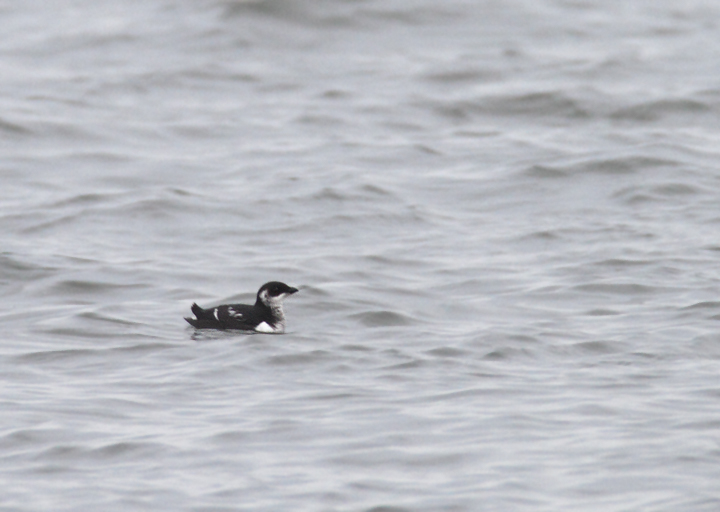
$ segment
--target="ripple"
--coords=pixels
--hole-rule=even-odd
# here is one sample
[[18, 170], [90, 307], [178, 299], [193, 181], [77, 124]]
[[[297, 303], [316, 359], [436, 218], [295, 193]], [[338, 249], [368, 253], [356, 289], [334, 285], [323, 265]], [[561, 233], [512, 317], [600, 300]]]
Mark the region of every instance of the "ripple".
[[42, 264], [33, 263], [26, 257], [13, 253], [5, 252], [0, 254], [0, 279], [6, 281], [25, 281], [35, 279], [46, 275], [53, 271], [57, 270], [57, 267], [53, 267]]
[[715, 309], [720, 308], [720, 301], [702, 301], [683, 308], [682, 309], [690, 310], [693, 309]]
[[312, 395], [308, 395], [306, 398], [310, 400], [319, 401], [323, 402], [326, 401], [344, 401], [356, 398], [364, 397], [365, 395], [360, 393], [346, 392], [334, 392], [332, 393], [325, 393]]
[[568, 177], [572, 174], [569, 170], [547, 165], [539, 165], [535, 164], [524, 171], [525, 175], [536, 178], [545, 179], [556, 179]]
[[667, 289], [665, 288], [634, 283], [593, 283], [575, 286], [573, 289], [586, 292], [597, 293], [611, 295], [633, 296], [654, 294]]
[[62, 350], [56, 350], [36, 352], [14, 356], [14, 361], [21, 363], [42, 363], [64, 361], [78, 361], [101, 356], [105, 350], [91, 349], [66, 349]]
[[354, 344], [347, 344], [340, 346], [340, 349], [351, 352], [372, 352], [376, 349], [364, 345]]
[[434, 111], [439, 115], [455, 121], [467, 121], [479, 115], [491, 115], [503, 117], [555, 118], [574, 119], [584, 119], [590, 116], [589, 112], [580, 106], [578, 102], [561, 92], [535, 92], [537, 93], [490, 96], [471, 100], [464, 99], [448, 102], [437, 101], [432, 103]]
[[21, 230], [22, 234], [30, 235], [39, 234], [45, 231], [51, 232], [63, 227], [70, 225], [82, 217], [82, 211], [70, 214], [62, 215], [56, 215], [51, 219], [44, 219], [26, 227]]
[[314, 350], [312, 351], [292, 354], [274, 355], [267, 358], [266, 362], [271, 365], [276, 366], [304, 365], [310, 363], [322, 361], [328, 359], [330, 353], [324, 350]]
[[0, 118], [0, 132], [4, 133], [8, 135], [27, 135], [32, 134], [32, 130], [29, 129], [20, 124], [8, 121], [4, 119]]
[[483, 69], [470, 69], [464, 68], [462, 69], [454, 69], [443, 71], [436, 71], [424, 74], [422, 79], [432, 82], [443, 84], [452, 85], [468, 83], [472, 84], [480, 80], [485, 80], [498, 77], [497, 72], [490, 71]]
[[105, 203], [112, 199], [115, 199], [120, 196], [114, 194], [92, 193], [80, 193], [54, 202], [47, 206], [51, 208], [64, 208], [70, 206], [80, 206], [84, 207], [91, 206], [95, 206], [102, 203]]
[[[666, 168], [676, 168], [682, 166], [677, 160], [641, 155], [632, 155], [623, 157], [607, 158], [594, 158], [569, 164], [558, 165], [534, 164], [522, 171], [527, 176], [542, 179], [559, 179], [574, 176], [595, 175], [605, 175], [609, 176], [622, 175], [630, 175], [653, 169]], [[671, 195], [683, 195], [696, 192], [695, 188], [683, 183], [671, 183], [664, 185], [656, 186], [656, 193]]]
[[624, 269], [636, 267], [643, 267], [656, 262], [648, 260], [635, 260], [624, 258], [606, 258], [608, 259], [599, 260], [593, 264], [600, 267], [606, 267], [614, 269]]
[[74, 279], [67, 279], [56, 283], [51, 288], [52, 292], [61, 295], [103, 295], [115, 293], [120, 290], [141, 289], [147, 288], [147, 285], [141, 284], [137, 284], [113, 283], [105, 281]]
[[394, 506], [390, 505], [378, 505], [365, 510], [364, 512], [411, 512], [411, 509], [403, 507]]
[[589, 113], [581, 107], [577, 101], [560, 92], [538, 92], [520, 95], [500, 96], [488, 99], [485, 104], [488, 111], [498, 115], [521, 115], [543, 117], [560, 117], [576, 119], [589, 117]]
[[622, 189], [614, 193], [613, 197], [621, 200], [629, 205], [637, 205], [645, 203], [674, 201], [679, 204], [685, 204], [688, 197], [700, 194], [702, 191], [697, 187], [681, 183], [669, 183], [665, 184], [652, 186], [642, 185], [633, 185]]
[[323, 9], [311, 3], [293, 2], [288, 3], [282, 0], [252, 0], [239, 2], [226, 2], [225, 16], [229, 18], [238, 18], [243, 19], [260, 16], [269, 20], [276, 20], [288, 23], [318, 27], [346, 27], [354, 25], [354, 17], [351, 10], [343, 9], [343, 4], [335, 5], [322, 2]]
[[417, 358], [412, 360], [401, 363], [395, 364], [390, 365], [383, 368], [385, 370], [402, 370], [417, 369], [425, 367], [428, 365], [428, 362], [419, 358]]
[[597, 308], [599, 309], [593, 309], [583, 313], [588, 316], [611, 316], [618, 315], [622, 314], [622, 312], [610, 309]]
[[352, 315], [349, 317], [359, 321], [364, 325], [371, 327], [381, 327], [404, 326], [412, 324], [414, 322], [410, 318], [398, 313], [390, 311], [371, 311]]
[[87, 311], [81, 313], [76, 316], [79, 318], [97, 321], [104, 322], [126, 326], [135, 326], [144, 325], [143, 323], [113, 316], [107, 314], [103, 314], [95, 311]]
[[453, 347], [437, 347], [439, 348], [432, 349], [426, 352], [428, 355], [445, 358], [461, 358], [466, 356], [470, 353], [466, 350], [464, 350]]
[[515, 359], [519, 357], [525, 358], [530, 357], [535, 357], [534, 351], [510, 347], [502, 347], [493, 350], [484, 355], [482, 359], [493, 361], [498, 361]]
[[134, 356], [147, 354], [148, 353], [153, 353], [169, 349], [173, 349], [184, 346], [183, 344], [161, 343], [155, 343], [150, 342], [146, 343], [143, 343], [122, 347], [107, 349], [113, 353], [126, 353]]
[[87, 448], [83, 446], [73, 445], [61, 445], [57, 446], [54, 446], [39, 453], [35, 458], [36, 460], [51, 461], [55, 462], [60, 461], [76, 460], [77, 459], [88, 452]]
[[139, 441], [123, 441], [92, 449], [82, 445], [73, 444], [53, 446], [36, 455], [35, 460], [55, 462], [60, 461], [71, 463], [84, 460], [143, 460], [149, 457], [155, 457], [168, 451], [168, 444]]
[[167, 451], [168, 446], [162, 443], [131, 441], [124, 441], [106, 445], [92, 451], [92, 454], [98, 456], [103, 459], [132, 458], [144, 458], [150, 456], [152, 457]]
[[606, 175], [625, 175], [634, 174], [646, 170], [667, 167], [676, 167], [680, 164], [673, 160], [637, 155], [618, 158], [595, 159], [581, 163], [575, 166], [575, 171], [582, 174], [587, 173]]
[[668, 183], [666, 184], [653, 186], [651, 190], [658, 194], [666, 196], [689, 196], [696, 195], [700, 192], [700, 188], [683, 183]]
[[577, 343], [571, 345], [572, 349], [587, 353], [596, 354], [607, 354], [621, 352], [624, 348], [622, 344], [616, 342], [606, 341], [589, 341], [585, 342]]
[[24, 450], [38, 445], [56, 440], [58, 434], [56, 430], [52, 429], [46, 429], [29, 428], [25, 429], [21, 429], [11, 432], [0, 437], [0, 448], [7, 452], [15, 450]]
[[632, 106], [620, 109], [611, 114], [610, 118], [621, 120], [626, 120], [642, 122], [655, 121], [672, 116], [696, 116], [700, 114], [710, 114], [714, 110], [706, 103], [701, 101], [689, 99], [665, 99], [661, 100], [640, 103]]

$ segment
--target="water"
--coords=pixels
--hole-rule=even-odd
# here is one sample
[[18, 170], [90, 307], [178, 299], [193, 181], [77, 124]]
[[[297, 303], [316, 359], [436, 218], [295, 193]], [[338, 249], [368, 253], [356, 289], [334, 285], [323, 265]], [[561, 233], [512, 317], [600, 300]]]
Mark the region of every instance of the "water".
[[[0, 510], [337, 511], [716, 511], [720, 506], [720, 384], [720, 339], [718, 115], [720, 108], [717, 35], [720, 8], [705, 2], [493, 1], [177, 1], [123, 2], [65, 0], [1, 5], [0, 68], [0, 281], [2, 288], [0, 359]], [[286, 303], [288, 333], [280, 336], [195, 332], [181, 320], [194, 300], [205, 306], [228, 301], [251, 301], [261, 283], [278, 279], [302, 289]]]

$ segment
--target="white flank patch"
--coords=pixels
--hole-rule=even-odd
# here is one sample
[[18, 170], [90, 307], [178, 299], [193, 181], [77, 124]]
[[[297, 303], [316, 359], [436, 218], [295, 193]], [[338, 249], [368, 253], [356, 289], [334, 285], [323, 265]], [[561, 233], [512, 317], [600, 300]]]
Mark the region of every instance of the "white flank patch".
[[276, 332], [275, 329], [265, 322], [262, 322], [255, 327], [255, 331], [265, 333], [271, 333]]
[[218, 313], [218, 309], [216, 307], [214, 310], [214, 315], [216, 319], [217, 320], [219, 321]]

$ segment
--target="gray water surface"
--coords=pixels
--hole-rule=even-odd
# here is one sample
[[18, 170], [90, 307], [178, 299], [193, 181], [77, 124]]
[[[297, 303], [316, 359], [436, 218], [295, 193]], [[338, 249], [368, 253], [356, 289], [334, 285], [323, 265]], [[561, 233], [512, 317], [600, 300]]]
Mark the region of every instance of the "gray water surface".
[[[720, 511], [720, 166], [719, 7], [704, 1], [588, 1], [225, 0], [124, 2], [65, 0], [0, 4], [0, 478], [0, 511], [514, 511]], [[183, 322], [191, 303], [251, 302], [262, 282], [279, 279], [302, 290], [286, 302], [288, 333], [279, 336], [195, 331]]]

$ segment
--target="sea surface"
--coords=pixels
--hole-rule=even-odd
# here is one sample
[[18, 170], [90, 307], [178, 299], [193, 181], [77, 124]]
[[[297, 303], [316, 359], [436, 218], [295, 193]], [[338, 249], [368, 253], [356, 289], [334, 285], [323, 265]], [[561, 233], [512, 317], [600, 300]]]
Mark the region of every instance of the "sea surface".
[[[719, 511], [720, 501], [720, 4], [698, 0], [442, 0], [56, 0], [0, 3], [0, 511], [306, 512]], [[279, 279], [301, 290], [286, 301], [287, 334], [269, 335], [193, 330], [183, 319], [192, 303], [252, 302], [261, 283]]]

